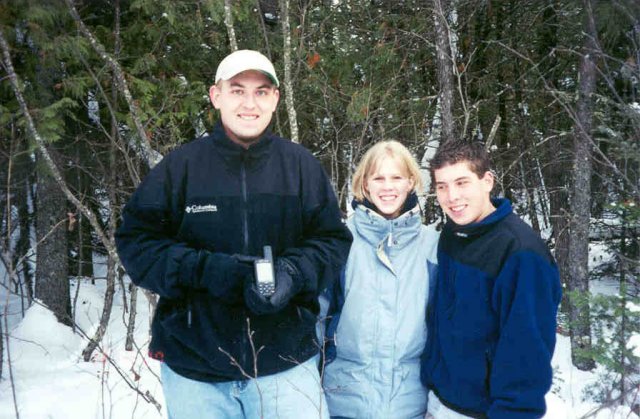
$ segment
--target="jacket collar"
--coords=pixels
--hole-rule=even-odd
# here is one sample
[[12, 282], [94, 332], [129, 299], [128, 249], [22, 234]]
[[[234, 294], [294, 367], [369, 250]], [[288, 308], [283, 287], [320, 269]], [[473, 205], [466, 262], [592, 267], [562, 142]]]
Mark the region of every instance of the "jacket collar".
[[257, 142], [253, 143], [246, 149], [233, 141], [228, 137], [220, 120], [218, 121], [213, 130], [211, 136], [214, 146], [218, 148], [226, 160], [233, 160], [238, 159], [248, 161], [257, 160], [267, 152], [273, 140], [273, 135], [269, 128], [265, 130]]
[[393, 248], [402, 248], [411, 242], [419, 233], [422, 222], [420, 208], [416, 199], [416, 205], [406, 211], [401, 215], [394, 219], [386, 219], [364, 203], [356, 201], [352, 203], [355, 209], [353, 221], [357, 232], [364, 240], [374, 246], [384, 245], [384, 247]]
[[458, 237], [470, 237], [482, 234], [493, 227], [497, 223], [512, 213], [512, 207], [510, 201], [505, 198], [494, 198], [491, 201], [496, 210], [494, 211], [485, 218], [478, 222], [465, 225], [458, 225], [450, 220], [447, 221], [444, 227], [444, 231], [448, 230]]
[[[419, 200], [415, 191], [412, 191], [407, 197], [401, 209], [400, 214], [403, 214], [411, 210], [419, 204]], [[362, 202], [355, 199], [352, 202], [352, 207], [354, 210], [360, 205], [365, 206], [365, 207], [377, 212], [377, 207], [369, 200], [365, 197]]]

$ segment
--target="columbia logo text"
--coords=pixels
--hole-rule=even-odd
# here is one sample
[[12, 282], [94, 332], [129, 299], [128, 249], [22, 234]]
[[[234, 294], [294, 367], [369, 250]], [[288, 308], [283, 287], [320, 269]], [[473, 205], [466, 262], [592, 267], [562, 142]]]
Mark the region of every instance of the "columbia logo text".
[[217, 206], [215, 205], [210, 204], [208, 205], [194, 205], [186, 206], [185, 210], [187, 213], [191, 213], [196, 214], [194, 213], [213, 212], [217, 212]]

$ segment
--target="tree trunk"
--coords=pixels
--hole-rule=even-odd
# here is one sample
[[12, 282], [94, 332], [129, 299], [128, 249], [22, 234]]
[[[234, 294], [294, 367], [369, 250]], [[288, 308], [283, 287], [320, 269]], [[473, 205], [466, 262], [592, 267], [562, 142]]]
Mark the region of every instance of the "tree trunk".
[[592, 370], [595, 366], [595, 361], [583, 353], [591, 349], [590, 311], [588, 301], [577, 305], [573, 298], [579, 297], [584, 298], [589, 296], [589, 278], [588, 265], [590, 208], [591, 204], [592, 146], [591, 132], [592, 122], [592, 95], [595, 89], [596, 71], [594, 56], [596, 49], [595, 39], [596, 33], [592, 13], [591, 0], [584, 0], [586, 25], [584, 50], [579, 70], [579, 90], [576, 125], [574, 129], [574, 147], [573, 180], [570, 206], [571, 210], [569, 245], [569, 272], [568, 291], [570, 292], [569, 303], [570, 332], [573, 364], [580, 370]]
[[[621, 314], [620, 329], [617, 338], [619, 349], [620, 386], [619, 389], [621, 395], [625, 395], [626, 391], [626, 383], [628, 371], [626, 364], [627, 354], [626, 348], [630, 334], [627, 330], [627, 292], [626, 269], [626, 262], [627, 250], [626, 241], [627, 231], [626, 224], [622, 223], [621, 229], [620, 248], [619, 267], [620, 273], [619, 296], [619, 305]], [[623, 211], [622, 218], [624, 221], [626, 215]]]
[[284, 41], [283, 55], [284, 65], [284, 83], [286, 104], [290, 128], [290, 137], [292, 142], [299, 143], [297, 116], [295, 108], [293, 93], [291, 50], [291, 36], [289, 16], [289, 0], [281, 0], [280, 3], [281, 11], [282, 29]]
[[[81, 278], [86, 277], [86, 278], [93, 277], [92, 243], [91, 226], [82, 213], [78, 212], [74, 215], [75, 223], [69, 226], [69, 232], [68, 236], [69, 246], [69, 275]], [[85, 170], [76, 167], [71, 169], [73, 180], [69, 180], [71, 184], [75, 180], [74, 188], [80, 196], [91, 196], [92, 185], [88, 175]], [[81, 147], [76, 147], [76, 160], [78, 164], [85, 159], [81, 154]]]
[[37, 203], [36, 223], [37, 255], [35, 297], [39, 299], [53, 312], [60, 323], [71, 326], [71, 311], [70, 290], [68, 276], [67, 237], [65, 229], [66, 209], [66, 201], [63, 195], [59, 193], [59, 188], [54, 179], [45, 167], [40, 167], [38, 172], [37, 193], [36, 199]]
[[447, 19], [450, 9], [449, 4], [449, 0], [434, 0], [434, 16], [436, 39], [437, 61], [437, 73], [439, 93], [438, 100], [441, 118], [441, 133], [442, 143], [452, 140], [456, 138], [456, 132], [453, 115], [454, 99], [454, 72], [453, 74], [454, 59], [451, 48], [451, 41]]
[[135, 323], [137, 312], [137, 286], [130, 282], [130, 305], [129, 318], [127, 324], [127, 330], [125, 346], [125, 350], [129, 351], [133, 350], [134, 337]]
[[[33, 302], [33, 276], [27, 255], [30, 251], [30, 244], [29, 240], [32, 223], [31, 222], [31, 216], [28, 210], [28, 204], [26, 199], [27, 193], [27, 185], [19, 185], [16, 196], [17, 200], [20, 229], [20, 236], [16, 246], [15, 254], [16, 258], [15, 262], [19, 262], [19, 264], [14, 264], [15, 269], [21, 273], [21, 283], [24, 284], [23, 288], [25, 295], [20, 298], [26, 297], [28, 307]], [[21, 201], [24, 196], [25, 200]]]
[[235, 51], [238, 50], [238, 46], [237, 42], [234, 28], [233, 24], [232, 5], [232, 0], [224, 0], [224, 14], [225, 16], [224, 23], [226, 27], [229, 39], [230, 47], [231, 51]]
[[84, 361], [89, 361], [93, 352], [99, 345], [106, 331], [107, 326], [108, 326], [113, 305], [113, 298], [115, 293], [116, 269], [115, 270], [116, 261], [109, 255], [107, 262], [107, 287], [105, 293], [104, 304], [99, 325], [94, 335], [82, 353]]
[[[261, 0], [256, 0], [256, 9], [258, 12], [258, 22], [264, 39], [264, 43], [265, 55], [272, 61], [272, 57], [271, 50], [269, 44], [269, 37], [267, 32], [267, 28], [265, 22], [265, 13], [271, 13], [264, 10]], [[281, 125], [279, 116], [279, 112], [274, 112], [276, 132], [282, 133]]]
[[[521, 172], [521, 176], [520, 183], [525, 194], [527, 204], [526, 206], [532, 229], [539, 234], [540, 230], [536, 200], [535, 190], [539, 187], [538, 172], [535, 170], [537, 157], [534, 147], [530, 146], [531, 129], [529, 125], [529, 116], [522, 106], [516, 112], [516, 119], [520, 133], [520, 151], [519, 164]], [[515, 92], [515, 103], [524, 103], [523, 93], [526, 87], [522, 79], [517, 85]], [[514, 60], [514, 73], [520, 75], [521, 71], [518, 60]]]
[[[2, 380], [3, 367], [4, 355], [4, 342], [3, 323], [4, 319], [3, 314], [5, 313], [0, 312], [0, 380]], [[7, 306], [9, 305], [5, 306], [5, 310], [9, 307]]]
[[[24, 316], [24, 298], [26, 293], [27, 306], [30, 306], [33, 300], [33, 275], [27, 256], [31, 250], [30, 238], [30, 234], [33, 218], [29, 211], [29, 190], [31, 186], [31, 181], [30, 176], [34, 170], [34, 165], [27, 150], [28, 146], [26, 139], [22, 138], [18, 142], [18, 148], [15, 157], [15, 174], [12, 176], [16, 179], [15, 184], [15, 195], [14, 204], [18, 210], [19, 235], [13, 255], [14, 257], [13, 266], [17, 273], [20, 283], [21, 308]], [[12, 136], [14, 136], [15, 124], [12, 122]]]

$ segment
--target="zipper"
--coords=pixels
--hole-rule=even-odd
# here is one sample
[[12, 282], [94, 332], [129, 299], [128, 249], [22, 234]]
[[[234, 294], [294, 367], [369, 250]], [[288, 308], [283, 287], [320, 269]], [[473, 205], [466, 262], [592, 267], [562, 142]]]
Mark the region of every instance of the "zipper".
[[243, 155], [240, 171], [241, 177], [241, 185], [243, 200], [243, 254], [248, 255], [249, 232], [248, 231], [248, 214], [247, 205], [248, 201], [247, 196], [246, 173], [245, 163], [246, 155]]
[[491, 390], [491, 382], [492, 362], [491, 355], [489, 349], [485, 349], [485, 368], [486, 372], [485, 377], [485, 388], [487, 392], [487, 394], [490, 394]]
[[[240, 168], [241, 182], [241, 186], [243, 201], [243, 207], [242, 211], [243, 219], [243, 254], [247, 255], [249, 254], [248, 249], [249, 238], [248, 227], [248, 211], [247, 207], [248, 203], [247, 195], [246, 172], [246, 151], [243, 153]], [[242, 345], [240, 349], [241, 361], [242, 368], [246, 368], [247, 349], [248, 345], [247, 338], [251, 332], [248, 330], [248, 319], [247, 323], [242, 326], [243, 331], [242, 336]]]
[[192, 298], [188, 297], [188, 302], [187, 321], [187, 325], [189, 329], [192, 327], [192, 308], [191, 299]]

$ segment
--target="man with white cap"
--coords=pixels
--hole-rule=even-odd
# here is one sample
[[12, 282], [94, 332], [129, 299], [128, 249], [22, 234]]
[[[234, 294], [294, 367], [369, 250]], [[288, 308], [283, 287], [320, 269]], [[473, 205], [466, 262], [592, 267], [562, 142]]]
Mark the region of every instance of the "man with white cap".
[[[327, 176], [317, 159], [304, 148], [272, 134], [268, 128], [279, 99], [279, 84], [273, 64], [257, 51], [241, 50], [228, 55], [218, 66], [214, 83], [209, 92], [212, 105], [220, 111], [220, 120], [211, 134], [175, 149], [147, 175], [123, 210], [123, 222], [115, 236], [119, 255], [133, 282], [161, 296], [153, 320], [150, 356], [162, 361], [161, 374], [169, 418], [197, 418], [328, 417], [316, 363], [319, 346], [314, 336], [319, 293], [339, 274], [351, 244], [351, 235], [341, 220], [337, 201]], [[256, 277], [266, 273], [267, 282], [273, 276], [272, 288], [257, 286]], [[263, 247], [271, 246], [273, 267], [264, 261]]]

